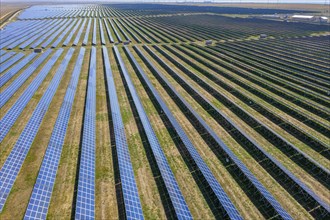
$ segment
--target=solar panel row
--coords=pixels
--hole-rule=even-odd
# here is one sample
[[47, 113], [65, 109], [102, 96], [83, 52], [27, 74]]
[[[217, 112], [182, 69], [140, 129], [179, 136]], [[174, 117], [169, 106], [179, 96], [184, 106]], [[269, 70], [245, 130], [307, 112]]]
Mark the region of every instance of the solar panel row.
[[87, 20], [85, 18], [83, 22], [83, 23], [78, 32], [75, 39], [74, 38], [73, 46], [77, 46], [80, 38], [85, 26]]
[[43, 22], [41, 21], [33, 21], [32, 23], [33, 25], [29, 28], [25, 29], [20, 29], [18, 33], [10, 37], [11, 36], [8, 36], [8, 40], [5, 40], [0, 46], [1, 49], [4, 48], [22, 38], [34, 32], [33, 31], [34, 29], [38, 29], [43, 26], [42, 25]]
[[165, 155], [160, 145], [156, 134], [153, 129], [150, 121], [138, 96], [134, 86], [117, 47], [115, 45], [114, 51], [127, 84], [135, 106], [144, 129], [151, 148], [158, 167], [159, 169], [172, 203], [176, 214], [179, 219], [192, 219], [191, 214], [187, 205], [172, 171], [169, 165]]
[[121, 41], [122, 43], [122, 40], [120, 36], [113, 23], [111, 19], [109, 17], [108, 20], [109, 21], [112, 28], [115, 34], [115, 35], [120, 43]]
[[46, 21], [43, 25], [39, 25], [41, 26], [37, 28], [27, 34], [28, 35], [18, 37], [18, 39], [17, 39], [9, 45], [8, 44], [7, 49], [11, 49], [10, 50], [14, 48], [24, 42], [29, 40], [35, 35], [37, 35], [41, 33], [41, 32], [45, 29], [41, 27], [43, 26], [47, 27], [49, 25], [53, 22], [55, 21]]
[[65, 28], [71, 23], [70, 20], [66, 20], [64, 24], [62, 24], [62, 26], [47, 39], [48, 40], [44, 42], [41, 46], [42, 48], [46, 48], [60, 33], [62, 33]]
[[2, 64], [3, 63], [10, 58], [16, 54], [15, 52], [9, 52], [0, 57], [0, 63]]
[[55, 183], [56, 175], [59, 164], [68, 124], [73, 103], [79, 78], [83, 60], [85, 53], [85, 48], [81, 48], [80, 52], [77, 59], [76, 64], [73, 70], [71, 80], [67, 88], [65, 96], [50, 139], [43, 161], [39, 170], [38, 176], [33, 189], [25, 215], [24, 219], [46, 219], [47, 213], [51, 198], [53, 188]]
[[74, 34], [78, 28], [82, 21], [80, 18], [77, 23], [71, 31], [70, 33], [64, 41], [63, 44], [63, 46], [67, 46], [72, 38]]
[[54, 48], [58, 46], [62, 40], [73, 26], [74, 26], [77, 20], [71, 20], [70, 23], [70, 25], [62, 32], [60, 36], [58, 36], [56, 40], [52, 45], [51, 47]]
[[0, 65], [0, 73], [2, 73], [11, 66], [23, 57], [24, 57], [24, 54], [22, 53], [18, 53], [9, 60], [5, 62]]
[[29, 151], [35, 137], [38, 131], [42, 121], [45, 115], [60, 82], [73, 53], [74, 49], [72, 47], [68, 52], [49, 85], [32, 114], [32, 115], [13, 148], [0, 171], [0, 212], [1, 212], [18, 174]]
[[97, 27], [97, 23], [96, 19], [92, 19], [94, 20], [93, 30], [92, 41], [92, 45], [96, 45], [97, 44], [96, 39]]
[[104, 45], [106, 44], [104, 36], [103, 25], [102, 24], [102, 20], [100, 19], [98, 19], [99, 23], [100, 33], [101, 44]]
[[[261, 194], [264, 198], [276, 211], [283, 219], [292, 219], [290, 215], [286, 212], [278, 202], [250, 171], [237, 157], [217, 135], [192, 107], [190, 105], [176, 90], [162, 74], [158, 74], [166, 84], [176, 95], [180, 100], [189, 110], [208, 133], [228, 156], [243, 173], [246, 177]], [[144, 46], [149, 52], [153, 53], [154, 57], [158, 57], [159, 60], [161, 60], [158, 56], [151, 51], [148, 46]], [[174, 72], [168, 65], [164, 63], [166, 66]], [[198, 95], [200, 93], [193, 88], [191, 89], [195, 90]], [[177, 73], [178, 77], [180, 77]]]
[[107, 50], [103, 45], [103, 56], [105, 67], [106, 77], [111, 110], [113, 124], [115, 140], [118, 162], [122, 191], [124, 202], [126, 218], [129, 219], [144, 219], [143, 214], [133, 170], [127, 143], [124, 126], [121, 115], [118, 99], [116, 92], [115, 85], [112, 73]]
[[9, 69], [8, 71], [1, 75], [0, 76], [0, 87], [1, 87], [16, 74], [26, 65], [34, 59], [37, 55], [37, 53], [31, 53], [23, 59], [17, 64]]
[[89, 19], [87, 27], [83, 41], [82, 45], [85, 46], [87, 45], [90, 32], [91, 25], [91, 21], [93, 20]]
[[[15, 44], [9, 45], [11, 46], [7, 48], [10, 49], [11, 49], [17, 46], [18, 44], [20, 49], [24, 49], [25, 48], [37, 39], [45, 34], [49, 31], [56, 27], [58, 21], [54, 21], [50, 23], [45, 25], [45, 28], [41, 28], [37, 31], [34, 33], [33, 33], [26, 38], [22, 41], [16, 42]], [[21, 43], [23, 44], [20, 44]]]
[[114, 43], [114, 40], [112, 36], [111, 31], [105, 18], [103, 20], [105, 24], [107, 33], [108, 35], [109, 41], [112, 43]]
[[[232, 219], [242, 219], [242, 218], [229, 198], [217, 180], [194, 146], [183, 129], [177, 121], [157, 91], [149, 80], [146, 74], [143, 70], [130, 51], [126, 46], [125, 48], [127, 53], [145, 82], [148, 86], [157, 102], [161, 106], [162, 110], [166, 115], [191, 156], [197, 165], [198, 168], [202, 173], [207, 182], [221, 204], [225, 212], [221, 214], [224, 219], [227, 215]], [[145, 57], [139, 48], [134, 47], [137, 52], [143, 59], [153, 71], [159, 72], [159, 70], [151, 63], [149, 59]]]
[[[4, 107], [3, 106], [12, 96], [21, 86], [34, 72], [43, 62], [48, 56], [52, 51], [49, 49], [44, 53], [37, 59], [22, 73], [2, 92], [0, 94], [1, 97], [0, 102], [0, 108]], [[54, 57], [50, 59], [50, 63], [53, 64], [54, 64], [58, 57], [54, 56]]]
[[61, 28], [64, 23], [65, 25], [66, 20], [59, 20], [59, 21], [58, 25], [54, 28], [53, 28], [40, 37], [40, 38], [31, 45], [30, 48], [35, 48], [41, 44], [43, 42], [51, 35], [56, 32], [59, 28]]
[[78, 187], [75, 211], [75, 219], [95, 219], [95, 152], [96, 126], [95, 122], [96, 114], [96, 48], [92, 46], [91, 53], [88, 82], [87, 93], [84, 116], [83, 130], [81, 146], [81, 151], [78, 182]]
[[119, 23], [114, 19], [115, 20], [113, 20], [116, 25], [120, 31], [127, 41], [130, 41], [130, 39], [126, 32], [125, 32]]

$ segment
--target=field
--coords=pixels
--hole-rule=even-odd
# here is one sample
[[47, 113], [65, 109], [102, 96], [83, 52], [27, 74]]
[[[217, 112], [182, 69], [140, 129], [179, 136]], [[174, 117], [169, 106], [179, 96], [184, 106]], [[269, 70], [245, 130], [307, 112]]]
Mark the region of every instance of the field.
[[[241, 8], [172, 4], [59, 4], [31, 6], [18, 14], [15, 21], [8, 23], [0, 34], [0, 219], [223, 219], [330, 219], [330, 73], [329, 58], [330, 38], [329, 25], [274, 21], [251, 18], [223, 16], [230, 14], [298, 13], [320, 8], [251, 8], [247, 6]], [[41, 49], [41, 54], [34, 50]]]

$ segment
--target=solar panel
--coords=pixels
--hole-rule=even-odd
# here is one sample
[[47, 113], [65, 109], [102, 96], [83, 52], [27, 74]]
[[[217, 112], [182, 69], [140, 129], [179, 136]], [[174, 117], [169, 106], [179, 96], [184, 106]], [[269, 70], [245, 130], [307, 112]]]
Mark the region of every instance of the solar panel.
[[7, 39], [6, 41], [1, 43], [0, 47], [1, 49], [4, 48], [9, 45], [23, 37], [27, 36], [29, 34], [33, 33], [33, 30], [36, 28], [40, 28], [42, 24], [42, 21], [36, 21], [32, 23], [36, 24], [35, 25], [35, 26], [25, 29], [22, 28], [18, 33], [10, 37], [8, 41]]
[[114, 47], [114, 50], [120, 65], [123, 74], [128, 87], [142, 124], [146, 134], [157, 164], [161, 174], [175, 210], [176, 214], [179, 219], [192, 219], [190, 212], [184, 198], [172, 172], [165, 155], [163, 152], [158, 140], [156, 134], [153, 129], [147, 115], [139, 98], [123, 61], [117, 47]]
[[103, 48], [103, 52], [105, 67], [106, 77], [107, 81], [110, 104], [113, 123], [115, 140], [118, 161], [119, 171], [125, 208], [126, 218], [131, 219], [144, 219], [143, 214], [136, 183], [134, 176], [134, 174], [127, 143], [124, 126], [121, 115], [120, 108], [116, 92], [115, 85], [111, 69], [107, 50]]
[[77, 20], [75, 19], [71, 19], [69, 20], [70, 24], [61, 34], [52, 45], [51, 47], [53, 48], [57, 47], [62, 40], [69, 31], [75, 24]]
[[119, 34], [116, 29], [115, 30], [114, 24], [113, 24], [111, 19], [108, 19], [108, 21], [109, 21], [112, 28], [119, 42], [122, 42], [122, 40]]
[[91, 24], [91, 19], [89, 19], [87, 27], [83, 41], [82, 45], [85, 46], [87, 45], [90, 32]]
[[2, 64], [3, 63], [10, 58], [16, 54], [15, 52], [9, 52], [0, 57], [0, 63]]
[[96, 45], [97, 44], [96, 40], [97, 28], [97, 24], [96, 19], [92, 19], [94, 20], [93, 29], [92, 41], [92, 45]]
[[41, 45], [42, 48], [46, 48], [59, 34], [63, 32], [63, 31], [71, 22], [70, 18], [68, 21], [67, 19], [63, 25], [62, 23], [62, 26], [54, 33]]
[[76, 46], [77, 46], [80, 38], [85, 26], [87, 20], [86, 19], [82, 19], [84, 20], [83, 23], [78, 32], [75, 39], [74, 40], [73, 45]]
[[5, 73], [0, 76], [0, 87], [1, 87], [16, 74], [26, 65], [31, 61], [37, 56], [37, 53], [32, 53], [30, 54], [19, 62], [19, 63], [12, 67]]
[[[292, 219], [290, 215], [284, 210], [278, 202], [269, 192], [259, 181], [250, 171], [237, 157], [217, 135], [190, 105], [176, 90], [162, 74], [158, 74], [167, 85], [176, 95], [180, 100], [187, 108], [204, 128], [208, 133], [217, 143], [221, 148], [235, 164], [238, 167], [254, 186], [272, 206], [281, 217], [285, 219]], [[150, 49], [146, 45], [145, 48], [152, 53]], [[162, 60], [155, 54], [154, 55], [158, 60]], [[167, 64], [163, 63], [165, 65], [170, 69], [171, 69]], [[192, 90], [196, 90], [195, 89], [191, 87]], [[199, 94], [198, 91], [195, 92]]]
[[100, 32], [101, 44], [104, 45], [106, 44], [105, 41], [103, 28], [102, 21], [103, 20], [99, 19], [99, 24]]
[[37, 28], [32, 31], [25, 36], [19, 36], [19, 38], [14, 41], [14, 42], [7, 46], [7, 49], [12, 49], [19, 45], [20, 44], [24, 42], [29, 40], [35, 36], [35, 35], [38, 36], [38, 34], [44, 30], [44, 27], [46, 27], [52, 23], [54, 21], [50, 21], [50, 20], [48, 21], [43, 21], [41, 25]]
[[62, 20], [58, 19], [54, 27], [55, 28], [53, 28], [42, 36], [29, 47], [31, 48], [35, 48], [48, 38], [48, 37], [58, 30], [58, 27], [63, 27], [61, 26], [67, 22], [67, 20]]
[[[44, 53], [36, 60], [19, 76], [2, 92], [0, 94], [1, 97], [0, 102], [0, 108], [4, 107], [3, 106], [11, 97], [21, 86], [33, 73], [41, 64], [48, 56], [52, 51], [50, 50], [48, 50]], [[53, 57], [50, 61], [54, 64], [58, 57]]]
[[49, 106], [54, 95], [60, 82], [73, 53], [74, 49], [72, 47], [68, 52], [63, 61], [58, 69], [44, 94], [40, 100], [27, 124], [21, 134], [16, 143], [14, 147], [7, 158], [3, 166], [0, 171], [0, 212], [2, 211], [3, 207], [8, 196], [24, 161], [26, 156], [27, 155], [40, 126]]
[[81, 148], [81, 152], [79, 172], [77, 197], [76, 201], [75, 216], [76, 219], [95, 219], [95, 142], [96, 136], [95, 132], [96, 102], [96, 48], [92, 46], [91, 53], [90, 64], [88, 82], [87, 94], [85, 108], [83, 131], [82, 137]]
[[53, 188], [55, 183], [56, 175], [60, 160], [62, 149], [64, 142], [69, 121], [71, 111], [75, 95], [83, 60], [85, 52], [85, 48], [81, 48], [80, 52], [78, 56], [77, 61], [72, 74], [71, 80], [68, 87], [58, 116], [44, 157], [43, 161], [39, 170], [38, 176], [35, 184], [26, 210], [24, 219], [46, 219], [47, 214]]
[[106, 23], [106, 19], [103, 19], [104, 22], [106, 27], [107, 35], [108, 33], [109, 41], [112, 43], [114, 43], [114, 40], [111, 34], [111, 32], [107, 22]]
[[[153, 94], [158, 103], [161, 107], [163, 112], [164, 112], [176, 131], [191, 156], [197, 165], [198, 168], [202, 173], [204, 177], [219, 201], [223, 207], [227, 215], [232, 219], [242, 219], [242, 218], [229, 198], [217, 180], [194, 146], [183, 129], [177, 121], [157, 91], [149, 80], [146, 74], [136, 60], [127, 47], [125, 47], [125, 51], [126, 50], [130, 58], [133, 62], [138, 71]], [[137, 51], [151, 67], [155, 71], [160, 72], [142, 53], [136, 46], [135, 48]]]
[[59, 21], [54, 20], [52, 23], [47, 24], [43, 25], [47, 28], [40, 28], [42, 31], [35, 35], [36, 36], [30, 37], [25, 41], [25, 42], [20, 45], [19, 46], [20, 49], [24, 49], [25, 48], [39, 38], [40, 38], [53, 29], [57, 26]]
[[17, 54], [9, 60], [4, 63], [3, 62], [0, 66], [0, 73], [4, 72], [4, 71], [15, 63], [23, 57], [24, 57], [24, 54], [23, 53], [19, 53]]

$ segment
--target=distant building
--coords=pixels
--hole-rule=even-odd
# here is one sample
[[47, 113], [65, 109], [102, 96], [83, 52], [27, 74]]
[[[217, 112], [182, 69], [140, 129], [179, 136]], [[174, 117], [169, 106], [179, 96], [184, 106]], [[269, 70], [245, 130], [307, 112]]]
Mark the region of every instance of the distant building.
[[260, 34], [259, 38], [260, 36], [260, 39], [264, 39], [268, 37], [268, 35], [266, 34]]
[[291, 20], [296, 21], [306, 21], [310, 22], [315, 21], [315, 16], [311, 15], [293, 15], [292, 17], [291, 15]]
[[212, 40], [206, 40], [205, 43], [205, 45], [212, 45]]
[[35, 51], [33, 52], [38, 53], [43, 53], [43, 49], [41, 48], [37, 48], [33, 50]]
[[321, 23], [327, 23], [329, 19], [328, 17], [323, 16], [319, 17], [320, 24]]

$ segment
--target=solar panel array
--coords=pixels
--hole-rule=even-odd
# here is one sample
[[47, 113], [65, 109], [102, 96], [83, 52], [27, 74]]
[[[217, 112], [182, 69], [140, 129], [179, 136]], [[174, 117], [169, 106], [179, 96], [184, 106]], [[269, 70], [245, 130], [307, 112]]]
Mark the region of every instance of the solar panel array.
[[[162, 109], [173, 126], [178, 135], [184, 144], [189, 153], [192, 157], [209, 185], [226, 212], [226, 214], [232, 219], [242, 219], [242, 218], [228, 196], [219, 183], [192, 143], [184, 131], [162, 99], [160, 95], [149, 80], [146, 74], [136, 60], [127, 47], [124, 47], [126, 51], [141, 75], [146, 84], [147, 84], [153, 95]], [[139, 48], [135, 47], [137, 51], [146, 61], [151, 67], [154, 71], [159, 72], [159, 71], [142, 53]]]
[[1, 64], [0, 67], [0, 73], [2, 73], [11, 66], [23, 57], [24, 57], [24, 54], [23, 53], [19, 53], [17, 54], [9, 60], [8, 61]]
[[70, 33], [64, 41], [63, 44], [63, 46], [67, 46], [72, 38], [74, 34], [78, 28], [82, 21], [80, 18], [75, 26], [74, 24], [74, 27], [71, 31]]
[[[282, 207], [279, 203], [263, 185], [259, 181], [251, 172], [238, 158], [228, 147], [216, 134], [209, 126], [201, 117], [190, 105], [176, 90], [169, 82], [168, 79], [161, 74], [158, 74], [166, 84], [176, 95], [180, 100], [189, 110], [208, 133], [224, 151], [228, 156], [237, 166], [249, 180], [263, 196], [272, 206], [280, 216], [284, 219], [293, 219]], [[150, 50], [146, 45], [145, 47], [149, 52]], [[159, 57], [156, 54], [155, 57]], [[195, 90], [199, 94], [194, 88], [191, 89]]]
[[10, 130], [11, 126], [12, 127], [23, 110], [29, 102], [32, 97], [45, 78], [46, 77], [53, 66], [54, 63], [62, 53], [64, 49], [59, 49], [61, 50], [56, 51], [52, 58], [54, 60], [49, 60], [45, 65], [43, 68], [23, 93], [18, 99], [15, 103], [8, 111], [1, 120], [0, 123], [0, 127], [2, 128], [0, 131], [0, 143], [3, 140]]
[[10, 58], [16, 54], [15, 52], [9, 52], [0, 57], [0, 63], [2, 64], [3, 63]]
[[0, 212], [1, 212], [8, 196], [26, 157], [29, 151], [35, 137], [38, 131], [42, 121], [45, 115], [60, 82], [73, 53], [74, 49], [72, 47], [68, 52], [63, 61], [58, 69], [44, 94], [40, 100], [27, 124], [21, 134], [12, 150], [6, 160], [3, 166], [0, 171]]
[[[21, 86], [34, 72], [43, 62], [49, 55], [52, 51], [49, 49], [44, 53], [36, 60], [35, 60], [33, 64], [32, 64], [22, 73], [2, 92], [0, 94], [1, 97], [0, 102], [0, 107], [1, 109], [4, 105], [12, 96]], [[50, 59], [50, 60], [53, 65], [56, 61], [58, 57], [56, 56], [55, 56]]]
[[84, 116], [83, 132], [82, 136], [80, 161], [78, 183], [78, 187], [75, 211], [75, 219], [95, 219], [95, 161], [96, 121], [96, 48], [92, 46], [91, 53], [87, 91], [87, 92]]
[[95, 18], [93, 19], [94, 21], [93, 29], [92, 40], [92, 45], [96, 45], [97, 44], [96, 40], [97, 22]]
[[111, 31], [107, 22], [106, 21], [105, 17], [103, 20], [105, 24], [106, 29], [109, 39], [109, 40], [112, 44], [114, 41], [113, 37], [112, 36]]
[[157, 136], [152, 127], [148, 117], [134, 87], [124, 63], [117, 47], [115, 45], [114, 50], [116, 56], [128, 87], [142, 124], [153, 153], [155, 159], [160, 172], [165, 184], [165, 186], [168, 192], [176, 214], [179, 219], [192, 219], [192, 217], [188, 207], [179, 187], [177, 182], [171, 169], [169, 165], [165, 155], [159, 143]]
[[77, 46], [80, 38], [84, 29], [85, 25], [87, 20], [85, 19], [84, 19], [83, 23], [78, 32], [74, 40], [73, 45], [73, 46]]
[[84, 46], [88, 45], [87, 44], [90, 32], [91, 24], [92, 20], [90, 19], [89, 18], [87, 28], [85, 34], [82, 44]]
[[120, 177], [121, 181], [122, 192], [125, 206], [126, 218], [131, 219], [144, 219], [141, 205], [139, 197], [138, 192], [131, 161], [126, 138], [124, 125], [121, 114], [117, 96], [113, 77], [109, 60], [107, 49], [103, 47], [103, 53], [107, 83], [111, 109], [112, 118], [114, 130], [115, 141], [118, 160], [119, 172]]
[[70, 113], [72, 108], [73, 103], [79, 78], [83, 60], [85, 53], [85, 48], [81, 48], [72, 74], [71, 80], [68, 87], [58, 116], [46, 151], [43, 161], [39, 170], [38, 176], [31, 195], [27, 208], [24, 219], [46, 219], [47, 213], [51, 198], [52, 192], [54, 186], [63, 146], [70, 117]]

